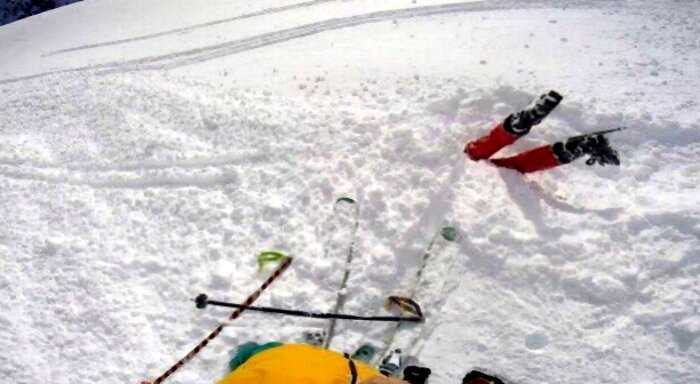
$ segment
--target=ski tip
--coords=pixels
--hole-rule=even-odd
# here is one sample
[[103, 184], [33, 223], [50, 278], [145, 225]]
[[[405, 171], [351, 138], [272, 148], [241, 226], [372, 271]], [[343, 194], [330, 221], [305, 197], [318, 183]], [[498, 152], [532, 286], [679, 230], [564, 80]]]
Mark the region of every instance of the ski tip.
[[351, 204], [356, 204], [356, 201], [350, 197], [344, 196], [339, 198], [335, 201], [337, 202], [335, 203], [344, 202]]
[[262, 251], [257, 257], [258, 270], [263, 270], [264, 266], [270, 263], [281, 262], [283, 263], [291, 260], [291, 257], [286, 255], [279, 251]]
[[442, 237], [446, 240], [451, 242], [456, 240], [457, 239], [457, 235], [458, 233], [456, 227], [446, 226], [442, 228], [441, 233]]

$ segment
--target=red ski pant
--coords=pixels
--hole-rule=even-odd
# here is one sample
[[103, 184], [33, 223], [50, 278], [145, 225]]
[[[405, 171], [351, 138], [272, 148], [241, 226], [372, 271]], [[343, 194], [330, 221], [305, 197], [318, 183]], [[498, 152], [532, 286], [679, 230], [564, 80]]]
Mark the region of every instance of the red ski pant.
[[514, 169], [522, 173], [526, 173], [549, 169], [561, 165], [559, 161], [552, 150], [551, 145], [542, 146], [517, 155], [505, 158], [490, 159], [490, 157], [504, 147], [511, 144], [516, 141], [519, 137], [510, 133], [504, 129], [504, 123], [500, 123], [493, 128], [488, 134], [478, 139], [469, 142], [465, 147], [464, 151], [471, 159], [475, 161], [487, 159], [497, 166], [507, 168]]

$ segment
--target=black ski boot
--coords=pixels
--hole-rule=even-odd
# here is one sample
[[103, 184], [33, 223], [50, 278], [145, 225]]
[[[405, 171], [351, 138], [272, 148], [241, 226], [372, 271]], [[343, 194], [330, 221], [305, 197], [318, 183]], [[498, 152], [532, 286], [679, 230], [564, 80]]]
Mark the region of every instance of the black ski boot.
[[426, 367], [421, 367], [413, 365], [409, 365], [404, 369], [404, 373], [403, 380], [411, 384], [426, 384], [427, 380], [431, 373], [430, 369]]
[[560, 94], [552, 90], [545, 94], [541, 95], [538, 99], [534, 100], [527, 108], [519, 112], [512, 114], [505, 119], [504, 129], [510, 133], [519, 137], [525, 135], [530, 131], [531, 127], [538, 124], [560, 103], [563, 98]]
[[591, 155], [586, 161], [586, 164], [590, 166], [597, 163], [603, 166], [610, 164], [619, 166], [620, 162], [618, 154], [610, 145], [608, 140], [603, 134], [590, 136], [576, 137], [568, 139], [565, 143], [561, 142], [555, 143], [551, 148], [561, 164], [566, 164], [584, 155]]
[[498, 377], [492, 376], [477, 370], [473, 370], [466, 374], [462, 380], [462, 384], [504, 384], [504, 382], [500, 379]]

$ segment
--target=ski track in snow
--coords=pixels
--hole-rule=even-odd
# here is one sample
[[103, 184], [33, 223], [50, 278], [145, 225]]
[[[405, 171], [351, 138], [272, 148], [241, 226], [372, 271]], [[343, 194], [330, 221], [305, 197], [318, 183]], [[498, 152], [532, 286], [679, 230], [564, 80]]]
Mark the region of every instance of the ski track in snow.
[[[332, 306], [345, 250], [340, 223], [328, 223], [333, 199], [346, 195], [358, 199], [362, 215], [345, 312], [375, 313], [389, 293], [399, 293], [419, 258], [429, 232], [447, 214], [463, 236], [448, 248], [454, 264], [436, 264], [426, 271], [429, 319], [414, 348], [434, 372], [433, 383], [456, 383], [471, 366], [483, 366], [522, 383], [586, 381], [597, 371], [596, 382], [688, 383], [700, 379], [700, 290], [697, 279], [700, 269], [700, 166], [700, 126], [652, 118], [653, 110], [611, 115], [594, 109], [594, 101], [564, 104], [538, 130], [516, 144], [518, 150], [621, 122], [633, 128], [610, 138], [624, 159], [620, 169], [586, 167], [579, 162], [550, 172], [526, 176], [463, 160], [460, 174], [451, 173], [465, 139], [485, 132], [495, 122], [536, 96], [504, 84], [481, 88], [471, 78], [420, 78], [408, 73], [368, 79], [350, 89], [318, 81], [328, 92], [300, 89], [297, 98], [159, 71], [201, 62], [318, 33], [387, 20], [464, 12], [512, 9], [512, 2], [465, 3], [381, 12], [320, 22], [178, 53], [56, 71], [59, 76], [20, 83], [46, 74], [4, 80], [0, 101], [8, 113], [0, 115], [0, 286], [5, 292], [0, 305], [11, 310], [0, 318], [0, 349], [14, 352], [0, 368], [0, 375], [16, 383], [98, 381], [119, 384], [157, 375], [183, 354], [226, 315], [224, 310], [197, 311], [189, 300], [200, 291], [236, 301], [259, 283], [252, 257], [262, 249], [279, 249], [297, 256], [293, 267], [261, 300], [262, 304], [324, 311]], [[324, 327], [324, 322], [247, 314], [171, 380], [176, 383], [211, 382], [222, 376], [228, 350], [243, 341], [298, 340], [302, 330]], [[382, 326], [340, 322], [333, 346], [348, 352], [363, 341], [381, 341]], [[234, 18], [128, 39], [71, 48], [87, 52], [93, 47], [130, 43], [228, 22]], [[317, 1], [256, 12], [260, 15], [307, 7]], [[110, 76], [85, 77], [78, 71], [111, 70]], [[547, 6], [533, 1], [520, 7]]]
[[[540, 1], [526, 1], [514, 2], [510, 0], [474, 2], [447, 4], [377, 12], [368, 14], [328, 20], [279, 31], [267, 33], [249, 38], [173, 53], [123, 61], [116, 61], [100, 64], [40, 73], [32, 75], [0, 80], [0, 84], [4, 84], [27, 80], [52, 75], [88, 71], [95, 71], [99, 74], [109, 74], [148, 70], [166, 70], [199, 63], [243, 52], [329, 31], [366, 24], [382, 22], [387, 20], [411, 18], [454, 13], [477, 12], [511, 9], [545, 7], [552, 7], [552, 4], [544, 4]], [[574, 4], [566, 4], [566, 7], [577, 6]]]
[[151, 39], [178, 34], [185, 34], [197, 30], [217, 25], [229, 23], [250, 18], [278, 13], [330, 2], [337, 0], [314, 0], [311, 1], [279, 7], [266, 9], [259, 11], [233, 17], [203, 23], [186, 27], [178, 28], [161, 32], [129, 38], [106, 42], [85, 45], [53, 51], [42, 56], [51, 56], [61, 54], [96, 48], [124, 44]]

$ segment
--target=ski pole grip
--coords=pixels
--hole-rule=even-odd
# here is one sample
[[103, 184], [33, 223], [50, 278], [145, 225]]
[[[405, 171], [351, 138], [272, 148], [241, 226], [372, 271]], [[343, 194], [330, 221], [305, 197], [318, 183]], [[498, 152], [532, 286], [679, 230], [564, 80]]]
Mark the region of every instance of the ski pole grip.
[[195, 299], [196, 307], [200, 309], [205, 309], [208, 303], [208, 297], [206, 294], [202, 293], [203, 294], [199, 294]]

